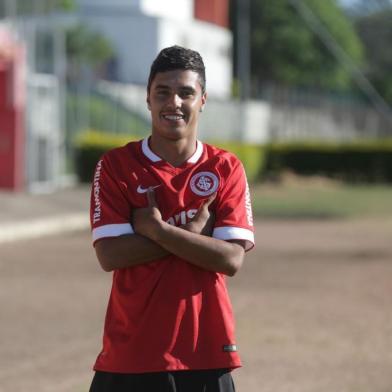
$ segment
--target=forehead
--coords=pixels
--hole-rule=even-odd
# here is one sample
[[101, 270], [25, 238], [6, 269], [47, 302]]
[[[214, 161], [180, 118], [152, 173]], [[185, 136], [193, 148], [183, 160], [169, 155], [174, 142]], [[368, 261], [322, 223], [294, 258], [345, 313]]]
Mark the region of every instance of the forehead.
[[201, 86], [199, 80], [199, 76], [197, 72], [190, 70], [169, 70], [171, 71], [158, 72], [155, 76], [151, 84], [151, 88], [156, 88], [160, 86], [162, 87], [165, 86], [169, 88], [190, 87], [201, 90]]

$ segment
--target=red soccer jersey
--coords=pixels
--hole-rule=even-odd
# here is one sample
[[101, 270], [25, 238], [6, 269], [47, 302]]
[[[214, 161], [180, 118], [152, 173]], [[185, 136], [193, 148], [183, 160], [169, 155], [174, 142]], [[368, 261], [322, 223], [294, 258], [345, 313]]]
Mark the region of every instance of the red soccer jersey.
[[[242, 366], [235, 345], [233, 313], [225, 282], [225, 275], [200, 268], [174, 255], [170, 255], [152, 262], [114, 271], [112, 288], [106, 316], [102, 350], [97, 359], [94, 369], [108, 372], [135, 373], [192, 369], [234, 368]], [[155, 154], [150, 148], [147, 139], [137, 142], [132, 142], [123, 147], [111, 150], [98, 162], [93, 182], [91, 201], [91, 220], [93, 241], [133, 233], [131, 221], [132, 210], [147, 206], [146, 188], [155, 186], [155, 195], [163, 219], [169, 223], [178, 226], [190, 221], [205, 199], [216, 191], [218, 195], [211, 206], [216, 216], [212, 236], [223, 240], [246, 239], [247, 250], [253, 246], [254, 241], [252, 215], [248, 186], [242, 164], [234, 155], [198, 141], [195, 154], [179, 167], [174, 167]]]

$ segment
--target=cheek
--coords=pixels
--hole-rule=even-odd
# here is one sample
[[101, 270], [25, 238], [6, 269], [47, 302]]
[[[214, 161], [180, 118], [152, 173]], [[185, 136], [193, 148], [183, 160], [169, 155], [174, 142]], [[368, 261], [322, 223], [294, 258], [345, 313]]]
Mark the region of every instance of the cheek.
[[198, 101], [196, 101], [189, 105], [189, 111], [191, 112], [198, 113], [201, 107], [202, 107], [202, 103]]

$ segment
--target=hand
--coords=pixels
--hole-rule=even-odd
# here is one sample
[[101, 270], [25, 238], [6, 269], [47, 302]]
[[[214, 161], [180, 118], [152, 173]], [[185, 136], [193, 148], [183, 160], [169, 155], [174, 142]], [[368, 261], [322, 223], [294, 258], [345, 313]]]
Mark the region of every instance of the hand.
[[194, 217], [189, 223], [188, 223], [181, 227], [191, 232], [208, 236], [211, 236], [214, 222], [215, 218], [214, 213], [210, 212], [209, 207], [216, 198], [216, 193], [212, 194], [201, 206]]
[[162, 216], [159, 210], [158, 205], [155, 198], [155, 193], [152, 187], [146, 193], [148, 202], [148, 206], [144, 208], [134, 209], [132, 216], [132, 224], [134, 229], [136, 233], [144, 236], [150, 238], [152, 238], [157, 230], [159, 229], [163, 221]]

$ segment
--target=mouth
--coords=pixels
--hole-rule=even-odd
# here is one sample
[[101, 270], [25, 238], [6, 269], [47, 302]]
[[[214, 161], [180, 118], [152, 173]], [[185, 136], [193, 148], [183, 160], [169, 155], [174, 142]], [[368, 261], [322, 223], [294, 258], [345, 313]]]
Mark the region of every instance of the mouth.
[[163, 119], [170, 121], [175, 121], [173, 122], [184, 120], [185, 118], [186, 117], [182, 114], [174, 113], [170, 114], [163, 114], [161, 115]]

